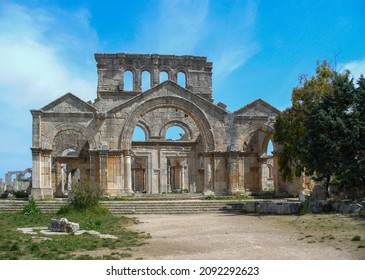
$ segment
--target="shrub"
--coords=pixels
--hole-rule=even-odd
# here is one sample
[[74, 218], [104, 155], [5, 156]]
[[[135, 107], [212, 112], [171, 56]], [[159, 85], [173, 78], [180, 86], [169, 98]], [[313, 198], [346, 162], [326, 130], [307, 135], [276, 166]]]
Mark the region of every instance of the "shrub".
[[72, 187], [72, 189], [69, 193], [69, 197], [71, 205], [76, 209], [84, 209], [92, 207], [98, 205], [98, 204], [101, 199], [102, 195], [102, 191], [99, 185], [92, 183], [78, 183]]
[[21, 199], [28, 198], [29, 194], [25, 191], [16, 191], [14, 194], [15, 197], [19, 199]]
[[41, 214], [41, 211], [36, 204], [34, 200], [34, 198], [30, 198], [28, 202], [24, 207], [22, 212], [25, 216], [26, 215]]

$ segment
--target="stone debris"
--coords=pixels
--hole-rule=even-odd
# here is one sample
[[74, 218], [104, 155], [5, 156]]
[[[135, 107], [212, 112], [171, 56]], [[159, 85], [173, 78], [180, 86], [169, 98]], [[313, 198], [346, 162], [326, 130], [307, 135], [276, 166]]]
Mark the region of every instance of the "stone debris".
[[57, 232], [76, 233], [79, 229], [79, 224], [71, 222], [69, 222], [66, 218], [62, 218], [59, 220], [55, 219], [51, 219], [50, 224], [48, 228], [49, 231], [53, 232]]
[[[28, 227], [26, 228], [17, 228], [17, 231], [18, 230], [25, 234], [33, 234], [32, 239], [39, 239], [43, 241], [48, 240], [52, 240], [51, 238], [45, 237], [35, 236], [39, 234], [50, 235], [67, 235], [71, 234], [71, 232], [61, 231], [52, 231], [50, 230], [46, 227]], [[118, 239], [118, 237], [114, 235], [108, 234], [103, 234], [97, 231], [93, 230], [78, 230], [73, 233], [75, 235], [81, 235], [87, 233], [93, 235], [94, 235], [100, 238], [111, 239]], [[54, 220], [56, 219], [51, 219]]]

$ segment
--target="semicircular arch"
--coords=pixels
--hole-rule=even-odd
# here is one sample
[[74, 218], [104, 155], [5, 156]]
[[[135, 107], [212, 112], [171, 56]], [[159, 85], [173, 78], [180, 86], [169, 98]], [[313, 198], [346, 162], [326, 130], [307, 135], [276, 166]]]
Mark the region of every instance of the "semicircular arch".
[[189, 140], [193, 139], [193, 134], [191, 128], [185, 123], [180, 120], [172, 120], [163, 125], [159, 133], [159, 137], [162, 139], [165, 139], [166, 137], [166, 133], [169, 128], [174, 126], [178, 126], [182, 128], [187, 135]]
[[[273, 127], [266, 124], [258, 124], [248, 127], [238, 138], [238, 143], [237, 143], [240, 148], [241, 149], [245, 150], [248, 143], [250, 143], [256, 132], [260, 131], [265, 133], [266, 134], [262, 147], [263, 148], [267, 145], [270, 139], [273, 141], [274, 128]], [[276, 150], [276, 144], [273, 142], [274, 147], [274, 150]]]
[[[42, 148], [55, 150], [54, 149], [54, 147], [56, 139], [60, 134], [73, 131], [74, 132], [80, 136], [77, 139], [79, 140], [72, 144], [73, 145], [68, 145], [67, 149], [68, 148], [74, 149], [77, 153], [79, 153], [83, 147], [86, 142], [91, 143], [93, 142], [89, 138], [87, 133], [85, 127], [82, 126], [78, 124], [72, 124], [68, 123], [66, 124], [62, 124], [55, 127], [48, 135], [46, 139]], [[58, 150], [63, 148], [65, 147], [58, 147]], [[66, 149], [66, 148], [62, 150], [62, 151]]]
[[141, 117], [142, 116], [151, 111], [161, 108], [175, 108], [183, 111], [192, 118], [192, 119], [196, 124], [199, 130], [202, 137], [203, 147], [205, 151], [214, 151], [215, 144], [214, 137], [211, 126], [208, 120], [204, 114], [196, 105], [189, 101], [178, 97], [165, 96], [163, 97], [159, 97], [148, 100], [136, 107], [126, 120], [125, 124], [122, 129], [119, 142], [121, 150], [130, 150], [131, 148], [132, 136], [134, 128], [138, 123]]

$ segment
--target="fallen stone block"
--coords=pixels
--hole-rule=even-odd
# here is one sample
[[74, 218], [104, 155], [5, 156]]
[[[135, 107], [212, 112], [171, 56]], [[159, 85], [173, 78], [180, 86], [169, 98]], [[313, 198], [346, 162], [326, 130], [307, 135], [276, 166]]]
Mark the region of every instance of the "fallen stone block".
[[59, 232], [74, 233], [79, 230], [79, 224], [71, 222], [69, 222], [66, 218], [62, 218], [59, 220], [55, 219], [51, 219], [50, 224], [48, 228], [49, 231], [54, 232]]

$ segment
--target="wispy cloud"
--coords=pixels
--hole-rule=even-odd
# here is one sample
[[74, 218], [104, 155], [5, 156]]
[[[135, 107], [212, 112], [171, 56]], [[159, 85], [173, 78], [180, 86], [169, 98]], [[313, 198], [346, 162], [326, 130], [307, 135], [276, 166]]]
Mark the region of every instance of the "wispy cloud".
[[216, 77], [225, 77], [243, 65], [260, 50], [260, 46], [255, 37], [256, 18], [258, 6], [257, 2], [249, 1], [236, 1], [234, 5], [230, 7], [229, 15], [217, 23], [215, 34], [212, 32], [214, 37], [213, 40], [218, 43], [212, 46], [213, 48], [212, 53], [215, 64], [214, 68]]
[[359, 78], [361, 74], [364, 75], [365, 75], [365, 58], [362, 59], [358, 60], [349, 62], [344, 64], [341, 68], [348, 70], [350, 70], [351, 74], [355, 80]]
[[[145, 17], [136, 40], [133, 45], [133, 48], [148, 53], [152, 52], [166, 54], [187, 54], [208, 56], [209, 61], [214, 61], [214, 75], [222, 79], [243, 65], [254, 55], [260, 50], [259, 44], [255, 39], [256, 16], [257, 14], [258, 4], [253, 1], [229, 1], [226, 3], [204, 0], [199, 1], [193, 0], [182, 0], [176, 1], [164, 0], [159, 2], [158, 8], [150, 10], [150, 14]], [[220, 10], [224, 8], [224, 13]]]
[[[80, 44], [78, 36], [62, 24], [62, 29], [58, 28], [57, 19], [45, 10], [37, 9], [32, 10], [18, 5], [9, 5], [4, 7], [0, 18], [0, 51], [2, 55], [1, 60], [0, 77], [1, 101], [6, 104], [28, 105], [41, 106], [46, 102], [69, 91], [75, 91], [82, 97], [90, 96], [95, 88], [94, 83], [84, 78], [77, 77], [77, 64], [69, 62], [79, 54], [78, 49], [83, 46], [88, 46], [90, 42]], [[77, 13], [71, 21], [86, 20]]]
[[137, 41], [138, 48], [143, 45], [147, 52], [154, 52], [164, 54], [192, 54], [201, 40], [206, 36], [206, 27], [209, 4], [209, 0], [179, 0], [177, 1], [163, 0], [158, 2], [158, 7], [152, 11], [153, 16], [146, 18], [142, 25], [139, 38]]
[[[95, 77], [95, 64], [92, 60], [93, 48], [97, 42], [97, 36], [88, 23], [88, 13], [84, 10], [69, 12], [53, 7], [52, 10], [28, 7], [20, 5], [1, 3], [0, 8], [0, 108], [0, 125], [2, 129], [0, 144], [1, 173], [17, 168], [25, 168], [31, 165], [29, 148], [31, 144], [31, 115], [29, 110], [40, 108], [67, 92], [72, 92], [84, 99], [88, 100], [95, 97], [96, 82]], [[87, 65], [89, 61], [93, 63], [89, 74]], [[91, 59], [86, 58], [85, 55], [90, 55]], [[22, 165], [27, 162], [27, 166]]]

